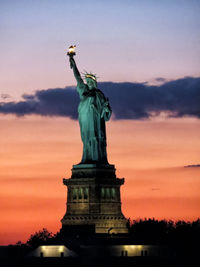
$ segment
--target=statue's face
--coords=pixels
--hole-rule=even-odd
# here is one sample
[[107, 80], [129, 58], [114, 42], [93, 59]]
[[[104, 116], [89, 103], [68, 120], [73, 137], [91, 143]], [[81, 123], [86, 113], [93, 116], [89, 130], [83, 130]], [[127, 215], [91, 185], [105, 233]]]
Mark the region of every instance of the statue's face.
[[91, 90], [97, 87], [96, 81], [94, 81], [94, 80], [90, 78], [86, 78], [86, 81], [89, 88]]

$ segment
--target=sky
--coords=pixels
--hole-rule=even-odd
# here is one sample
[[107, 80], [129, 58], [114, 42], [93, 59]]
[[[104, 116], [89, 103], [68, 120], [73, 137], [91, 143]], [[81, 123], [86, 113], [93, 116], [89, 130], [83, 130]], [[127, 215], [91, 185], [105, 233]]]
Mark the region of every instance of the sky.
[[163, 1], [149, 0], [100, 1], [36, 0], [0, 0], [0, 74], [0, 199], [0, 245], [14, 243], [19, 240], [26, 241], [31, 234], [45, 227], [54, 233], [60, 229], [61, 225], [60, 221], [65, 212], [66, 187], [62, 185], [62, 179], [71, 177], [71, 167], [81, 160], [82, 146], [77, 118], [77, 108], [79, 100], [75, 89], [76, 83], [68, 63], [67, 48], [74, 43], [77, 47], [75, 59], [81, 72], [85, 70], [94, 72], [98, 76], [99, 87], [109, 98], [113, 112], [112, 118], [107, 124], [108, 159], [111, 164], [115, 164], [118, 178], [125, 177], [125, 184], [121, 187], [122, 209], [125, 216], [132, 219], [147, 218], [182, 220], [196, 220], [199, 216], [200, 197], [198, 189], [200, 185], [200, 111], [199, 107], [200, 99], [200, 16], [200, 1], [170, 0]]

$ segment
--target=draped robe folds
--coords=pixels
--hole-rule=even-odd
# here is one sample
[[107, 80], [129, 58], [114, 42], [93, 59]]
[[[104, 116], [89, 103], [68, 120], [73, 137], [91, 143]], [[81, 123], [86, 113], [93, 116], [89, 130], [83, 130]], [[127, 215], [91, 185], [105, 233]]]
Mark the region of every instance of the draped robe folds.
[[108, 101], [100, 90], [95, 88], [90, 90], [86, 84], [82, 83], [77, 85], [77, 90], [80, 97], [80, 101], [78, 109], [78, 116], [80, 127], [81, 137], [83, 144], [83, 154], [81, 163], [95, 163], [108, 164], [107, 158], [106, 145], [106, 134], [105, 121], [109, 120], [112, 113], [110, 106], [105, 104], [109, 102]]

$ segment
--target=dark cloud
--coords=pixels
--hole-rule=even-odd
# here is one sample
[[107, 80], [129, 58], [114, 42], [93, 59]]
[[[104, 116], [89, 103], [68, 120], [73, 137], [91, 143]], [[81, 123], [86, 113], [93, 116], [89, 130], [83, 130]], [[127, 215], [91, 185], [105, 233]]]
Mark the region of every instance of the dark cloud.
[[165, 78], [159, 77], [155, 79], [155, 81], [160, 82], [165, 82], [167, 80]]
[[[143, 119], [148, 118], [154, 114], [158, 114], [163, 111], [167, 112], [169, 117], [175, 117], [192, 116], [200, 118], [200, 78], [185, 77], [185, 78], [167, 82], [159, 86], [157, 85], [151, 86], [145, 83], [124, 83], [102, 82], [98, 83], [99, 87], [109, 99], [112, 107], [115, 119]], [[18, 102], [2, 102], [0, 105], [0, 113], [9, 114], [15, 114], [19, 116], [23, 116], [29, 114], [37, 114], [47, 116], [67, 116], [73, 119], [77, 119], [77, 107], [79, 102], [79, 98], [74, 87], [67, 87], [65, 88], [58, 88], [36, 91], [33, 95], [27, 94], [23, 95], [23, 100]]]
[[77, 119], [77, 107], [79, 99], [76, 93], [75, 88], [70, 87], [66, 88], [58, 88], [43, 90], [36, 91], [34, 95], [25, 94], [22, 96], [23, 100], [18, 102], [9, 102], [0, 104], [0, 113], [9, 114], [15, 114], [18, 116], [22, 116], [32, 114], [36, 114], [46, 116], [67, 116], [73, 119]]
[[200, 168], [200, 164], [197, 164], [193, 165], [187, 165], [183, 167], [187, 168]]

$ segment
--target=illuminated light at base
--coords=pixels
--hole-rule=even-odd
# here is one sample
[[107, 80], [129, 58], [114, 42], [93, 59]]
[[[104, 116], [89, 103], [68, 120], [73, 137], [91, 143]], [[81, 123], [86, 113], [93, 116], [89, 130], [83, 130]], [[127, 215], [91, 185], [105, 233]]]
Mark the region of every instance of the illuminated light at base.
[[65, 246], [61, 245], [58, 246], [54, 245], [55, 246], [51, 245], [49, 246], [42, 246], [40, 247], [41, 251], [42, 252], [44, 257], [59, 257], [62, 252], [63, 254], [66, 249]]
[[59, 252], [64, 252], [64, 246], [59, 246]]

